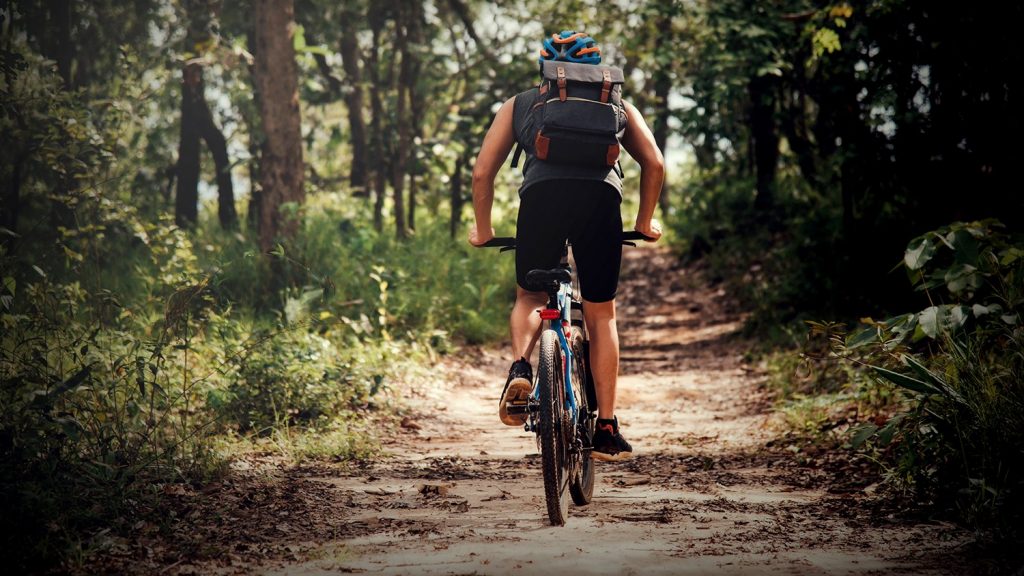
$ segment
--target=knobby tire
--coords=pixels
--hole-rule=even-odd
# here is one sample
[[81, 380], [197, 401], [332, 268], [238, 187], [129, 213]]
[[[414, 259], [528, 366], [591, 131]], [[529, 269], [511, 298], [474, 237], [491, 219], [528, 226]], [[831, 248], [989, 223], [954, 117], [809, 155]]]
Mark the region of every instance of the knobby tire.
[[[587, 355], [584, 348], [584, 340], [583, 331], [574, 325], [571, 330], [569, 343], [574, 357], [572, 374], [573, 388], [579, 410], [579, 421], [577, 425], [577, 431], [584, 447], [591, 447], [596, 423], [596, 419], [590, 417], [591, 411], [596, 409], [596, 405], [591, 404], [587, 391], [590, 374], [587, 368]], [[595, 480], [594, 462], [585, 452], [581, 457], [573, 459], [573, 468], [577, 471], [569, 487], [573, 502], [581, 506], [589, 504], [592, 498]]]
[[539, 400], [540, 400], [539, 423], [540, 432], [538, 438], [541, 453], [546, 502], [549, 519], [552, 525], [560, 526], [565, 524], [568, 513], [568, 487], [569, 483], [566, 453], [563, 436], [564, 398], [564, 387], [558, 336], [552, 329], [545, 329], [541, 336], [538, 372]]

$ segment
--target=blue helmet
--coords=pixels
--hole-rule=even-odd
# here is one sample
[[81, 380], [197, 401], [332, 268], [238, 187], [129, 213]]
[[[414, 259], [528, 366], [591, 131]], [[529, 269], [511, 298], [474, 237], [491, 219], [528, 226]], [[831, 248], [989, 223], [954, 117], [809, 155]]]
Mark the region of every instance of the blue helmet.
[[563, 31], [558, 34], [554, 34], [549, 38], [543, 40], [539, 61], [542, 65], [544, 60], [553, 60], [589, 64], [597, 64], [601, 62], [600, 50], [594, 39], [589, 36], [584, 32], [568, 31]]

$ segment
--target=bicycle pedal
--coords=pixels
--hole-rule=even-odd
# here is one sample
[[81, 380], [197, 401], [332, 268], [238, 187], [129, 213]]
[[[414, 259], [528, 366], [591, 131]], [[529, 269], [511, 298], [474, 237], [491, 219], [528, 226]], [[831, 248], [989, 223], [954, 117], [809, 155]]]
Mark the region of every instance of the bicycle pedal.
[[518, 415], [529, 414], [536, 411], [536, 407], [527, 403], [510, 403], [506, 405], [506, 412], [511, 415]]

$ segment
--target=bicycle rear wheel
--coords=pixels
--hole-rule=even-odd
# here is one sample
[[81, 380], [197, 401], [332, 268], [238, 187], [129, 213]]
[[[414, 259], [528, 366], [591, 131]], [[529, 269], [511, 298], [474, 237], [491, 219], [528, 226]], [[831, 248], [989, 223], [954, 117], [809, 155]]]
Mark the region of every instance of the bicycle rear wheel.
[[557, 333], [548, 328], [542, 333], [538, 371], [539, 398], [540, 402], [538, 439], [541, 453], [546, 502], [549, 519], [552, 525], [565, 525], [568, 513], [568, 490], [570, 478], [566, 448], [563, 435], [565, 414], [564, 405], [564, 383], [562, 373], [562, 362]]
[[[587, 369], [587, 355], [584, 349], [584, 337], [581, 329], [574, 326], [571, 331], [569, 343], [573, 353], [572, 382], [579, 415], [576, 425], [575, 434], [582, 447], [591, 447], [596, 423], [596, 416], [591, 418], [591, 411], [596, 410], [596, 403], [592, 404], [588, 395], [590, 373]], [[569, 489], [574, 503], [581, 506], [589, 504], [592, 498], [595, 480], [594, 462], [585, 451], [573, 456], [572, 461], [573, 474]]]

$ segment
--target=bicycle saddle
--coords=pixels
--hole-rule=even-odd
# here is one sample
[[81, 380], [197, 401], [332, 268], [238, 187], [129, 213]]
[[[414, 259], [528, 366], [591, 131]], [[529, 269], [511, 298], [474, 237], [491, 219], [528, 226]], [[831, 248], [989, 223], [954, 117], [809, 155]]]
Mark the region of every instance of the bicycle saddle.
[[571, 281], [571, 274], [569, 270], [565, 268], [557, 268], [548, 270], [535, 269], [528, 272], [526, 278], [527, 283], [535, 285], [548, 285], [552, 283], [567, 283]]

